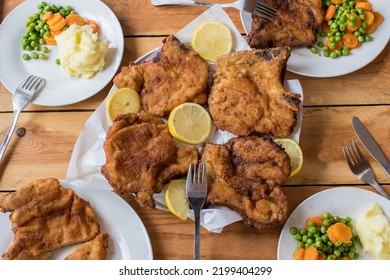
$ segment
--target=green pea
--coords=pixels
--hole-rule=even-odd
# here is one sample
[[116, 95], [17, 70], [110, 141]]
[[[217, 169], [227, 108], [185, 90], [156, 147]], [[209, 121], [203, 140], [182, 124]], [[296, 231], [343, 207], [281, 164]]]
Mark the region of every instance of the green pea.
[[330, 55], [329, 51], [325, 50], [327, 51], [323, 51], [323, 55], [326, 57], [329, 57]]
[[361, 42], [365, 41], [365, 38], [362, 36], [358, 36], [358, 41]]
[[43, 47], [42, 51], [45, 53], [49, 53], [49, 49], [47, 47]]
[[306, 235], [302, 235], [302, 241], [306, 243], [308, 239], [308, 236]]
[[303, 236], [307, 234], [307, 230], [304, 228], [300, 230], [299, 233]]
[[327, 243], [329, 240], [328, 236], [324, 234], [324, 235], [321, 236], [322, 241], [325, 243]]
[[372, 41], [373, 39], [370, 35], [366, 35], [365, 37], [365, 41], [368, 42]]
[[359, 17], [361, 20], [365, 20], [365, 15], [363, 14], [361, 15], [359, 15]]
[[306, 242], [306, 244], [310, 245], [309, 246], [313, 244], [314, 243], [313, 239], [309, 238], [308, 238]]
[[362, 34], [358, 31], [355, 31], [353, 34], [358, 37], [359, 36]]
[[24, 55], [22, 56], [24, 60], [30, 60], [31, 58], [29, 55], [25, 53], [26, 54], [22, 54]]
[[335, 257], [332, 255], [328, 255], [327, 258], [327, 260], [335, 260]]
[[346, 56], [349, 55], [350, 51], [349, 53], [349, 49], [344, 49], [343, 47], [342, 51], [342, 55]]
[[334, 59], [338, 57], [336, 52], [331, 52], [330, 54], [330, 58]]
[[60, 59], [56, 59], [56, 64], [58, 65], [62, 64], [61, 63]]
[[290, 228], [290, 232], [292, 235], [296, 235], [298, 233], [298, 229], [296, 227], [292, 227]]
[[320, 40], [317, 44], [318, 47], [323, 48], [324, 47], [324, 43], [321, 41]]
[[305, 247], [305, 243], [301, 241], [300, 240], [297, 244], [298, 247], [300, 248], [304, 248]]
[[40, 38], [39, 41], [40, 44], [43, 45], [45, 44], [45, 42], [43, 38]]
[[32, 51], [31, 56], [33, 59], [38, 59], [39, 57], [38, 53], [37, 52], [33, 52]]
[[335, 39], [336, 42], [340, 42], [342, 39], [342, 37], [340, 36], [336, 36]]
[[325, 44], [322, 48], [323, 51], [326, 52], [324, 51], [329, 51], [329, 47], [326, 45]]
[[42, 52], [39, 56], [39, 59], [43, 60], [47, 59], [47, 56], [43, 53]]
[[322, 248], [323, 244], [321, 241], [316, 241], [314, 246], [317, 248], [320, 248], [318, 249]]
[[317, 54], [318, 52], [318, 51], [316, 47], [311, 47], [310, 50], [313, 54]]

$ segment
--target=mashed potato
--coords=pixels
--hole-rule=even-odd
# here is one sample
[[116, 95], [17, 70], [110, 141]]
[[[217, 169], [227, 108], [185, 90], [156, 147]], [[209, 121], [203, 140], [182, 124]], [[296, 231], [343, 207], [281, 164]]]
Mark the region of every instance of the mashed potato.
[[390, 226], [389, 219], [386, 217], [381, 208], [378, 204], [373, 204], [371, 208], [361, 215], [357, 221], [356, 228], [358, 234], [360, 238], [364, 251], [372, 257], [377, 259], [388, 260], [390, 259]]
[[92, 33], [92, 29], [88, 25], [80, 26], [73, 24], [65, 31], [55, 37], [59, 51], [59, 56], [61, 63], [61, 67], [67, 71], [72, 76], [90, 78], [103, 69], [105, 62], [105, 57], [107, 53], [110, 42], [109, 40], [105, 40], [99, 41], [97, 34]]

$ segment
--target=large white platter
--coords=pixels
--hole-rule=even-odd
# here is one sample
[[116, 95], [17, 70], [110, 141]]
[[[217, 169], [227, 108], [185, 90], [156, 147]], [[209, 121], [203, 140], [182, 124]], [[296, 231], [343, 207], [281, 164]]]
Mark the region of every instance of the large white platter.
[[[107, 259], [118, 260], [149, 260], [153, 259], [152, 248], [148, 234], [141, 220], [134, 210], [121, 198], [111, 191], [94, 189], [90, 186], [82, 187], [78, 187], [66, 181], [61, 181], [62, 186], [73, 189], [80, 197], [89, 202], [100, 220], [100, 231], [108, 233], [110, 237], [108, 250]], [[9, 213], [5, 214], [0, 212], [0, 256], [6, 252], [12, 243], [14, 234], [11, 229], [11, 224], [9, 220]], [[73, 245], [59, 250], [50, 258], [61, 260], [65, 258], [77, 245]]]
[[[374, 11], [378, 11], [383, 15], [384, 19], [383, 23], [371, 34], [374, 40], [371, 42], [365, 43], [360, 47], [351, 51], [350, 56], [341, 56], [336, 59], [332, 59], [328, 57], [321, 56], [311, 53], [309, 49], [305, 48], [298, 48], [293, 50], [287, 65], [287, 70], [294, 73], [306, 76], [317, 77], [333, 77], [351, 73], [362, 68], [371, 62], [381, 53], [388, 43], [390, 35], [390, 1], [384, 0], [370, 0]], [[240, 12], [241, 20], [245, 31], [248, 35], [251, 29], [252, 19], [252, 15], [246, 12]]]
[[27, 52], [22, 49], [21, 39], [25, 31], [25, 26], [28, 16], [32, 15], [37, 12], [37, 5], [43, 1], [40, 0], [30, 0], [24, 2], [15, 8], [4, 20], [0, 26], [0, 59], [1, 63], [0, 72], [0, 80], [9, 91], [13, 93], [21, 82], [31, 74], [45, 78], [46, 82], [43, 88], [31, 102], [35, 104], [45, 106], [58, 106], [67, 105], [79, 102], [93, 96], [106, 86], [112, 79], [119, 67], [122, 59], [124, 47], [124, 40], [121, 26], [115, 14], [102, 2], [98, 0], [81, 1], [75, 0], [57, 0], [47, 1], [51, 4], [66, 6], [70, 6], [83, 17], [87, 19], [95, 20], [99, 26], [101, 38], [110, 40], [109, 50], [105, 58], [106, 63], [103, 71], [97, 73], [94, 77], [90, 79], [71, 77], [55, 62], [59, 57], [57, 46], [49, 46], [50, 52], [47, 60], [32, 59], [28, 61], [22, 59], [22, 54]]
[[[348, 216], [352, 218], [352, 222], [356, 227], [356, 222], [359, 216], [369, 209], [374, 203], [376, 203], [381, 206], [386, 216], [390, 218], [390, 201], [383, 197], [373, 192], [363, 189], [348, 187], [338, 187], [326, 190], [313, 195], [301, 203], [290, 215], [283, 228], [279, 239], [277, 255], [277, 259], [282, 260], [292, 260], [294, 251], [297, 249], [297, 242], [289, 231], [291, 227], [303, 228], [305, 224], [306, 219], [311, 216], [320, 215], [326, 212], [342, 217], [346, 217]], [[360, 259], [371, 259], [371, 257], [362, 251], [362, 247], [357, 245], [357, 250], [360, 254]]]

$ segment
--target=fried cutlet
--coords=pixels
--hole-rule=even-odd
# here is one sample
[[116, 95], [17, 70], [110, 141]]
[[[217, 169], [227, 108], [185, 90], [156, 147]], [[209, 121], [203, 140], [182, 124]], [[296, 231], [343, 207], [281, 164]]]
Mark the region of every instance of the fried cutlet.
[[0, 210], [3, 212], [12, 212], [10, 218], [12, 225], [12, 229], [15, 234], [13, 243], [9, 249], [3, 256], [4, 259], [44, 259], [49, 252], [68, 245], [88, 241], [95, 237], [99, 232], [99, 222], [90, 204], [76, 195], [74, 191], [70, 189], [63, 188], [57, 179], [50, 178], [33, 181], [15, 192], [5, 196], [0, 199]]
[[311, 47], [316, 41], [316, 30], [320, 27], [324, 17], [324, 11], [322, 8], [322, 0], [264, 0], [264, 2], [275, 8], [277, 11], [277, 17], [273, 22], [254, 15], [252, 16], [253, 22], [252, 20], [251, 30], [248, 35], [248, 43], [251, 47], [260, 49], [264, 48], [288, 46], [292, 48], [301, 47]]
[[118, 88], [129, 87], [140, 93], [142, 108], [147, 112], [162, 117], [168, 116], [171, 110], [182, 103], [191, 102], [202, 104], [206, 103], [207, 97], [209, 70], [208, 63], [195, 52], [189, 49], [174, 36], [172, 35], [164, 39], [162, 49], [152, 60], [138, 64], [131, 62], [127, 67], [123, 67], [121, 71], [114, 78], [114, 83]]
[[299, 109], [300, 95], [289, 92], [283, 85], [284, 76], [287, 62], [291, 49], [287, 47], [281, 47], [262, 50], [244, 51], [237, 52], [218, 57], [215, 62], [216, 69], [210, 95], [208, 101], [209, 111], [215, 123], [219, 129], [230, 132], [239, 136], [246, 136], [254, 132], [265, 134], [280, 138], [286, 137], [292, 133], [297, 121], [297, 116]]
[[222, 145], [206, 143], [202, 153], [202, 160], [206, 163], [208, 179], [208, 194], [206, 202], [208, 205], [225, 206], [239, 213], [247, 225], [252, 226], [260, 230], [275, 225], [283, 223], [286, 219], [288, 210], [287, 199], [281, 188], [281, 184], [288, 178], [291, 170], [290, 161], [289, 157], [284, 150], [270, 139], [253, 136], [246, 137], [237, 137], [230, 140], [226, 143]]
[[92, 240], [85, 243], [79, 246], [64, 259], [67, 260], [105, 260], [107, 256], [107, 250], [109, 243], [109, 235], [106, 233], [101, 233]]
[[196, 147], [180, 147], [175, 144], [166, 124], [160, 118], [144, 112], [137, 114], [130, 113], [125, 115], [121, 115], [114, 119], [112, 126], [109, 128], [106, 140], [104, 144], [104, 149], [106, 156], [106, 163], [102, 168], [102, 173], [106, 178], [116, 193], [120, 195], [136, 193], [136, 200], [143, 207], [154, 208], [155, 204], [153, 198], [153, 194], [161, 192], [170, 179], [182, 176], [186, 174], [190, 164], [198, 161], [198, 151]]

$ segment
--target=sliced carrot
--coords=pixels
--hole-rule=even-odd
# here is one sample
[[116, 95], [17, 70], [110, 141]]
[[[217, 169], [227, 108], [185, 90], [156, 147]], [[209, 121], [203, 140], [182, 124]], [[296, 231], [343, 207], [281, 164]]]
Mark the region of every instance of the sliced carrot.
[[318, 260], [318, 258], [319, 254], [317, 248], [313, 247], [309, 247], [305, 249], [304, 260]]
[[51, 29], [51, 33], [54, 37], [62, 33], [64, 31], [61, 29], [56, 31], [52, 30]]
[[327, 8], [326, 13], [324, 19], [325, 21], [329, 21], [332, 18], [336, 11], [336, 7], [333, 5], [331, 5]]
[[345, 243], [349, 243], [353, 235], [352, 234], [352, 230], [346, 225], [342, 223], [338, 222], [329, 227], [327, 230], [327, 233], [330, 241], [335, 244], [335, 243], [340, 242]]
[[352, 33], [346, 33], [343, 37], [343, 44], [349, 48], [356, 48], [359, 42], [357, 37]]
[[368, 25], [365, 30], [366, 32], [366, 34], [370, 34], [374, 32], [376, 30], [377, 26], [378, 25], [372, 24], [370, 25]]
[[354, 16], [355, 18], [354, 24], [352, 24], [352, 23], [348, 18], [347, 22], [347, 30], [354, 32], [355, 31], [359, 29], [361, 25], [361, 21], [360, 17], [356, 14], [352, 13], [353, 14], [349, 14], [348, 17], [349, 19], [349, 17]]
[[326, 260], [326, 256], [323, 252], [322, 254], [320, 254], [319, 253], [318, 260]]
[[85, 21], [84, 20], [80, 15], [76, 14], [70, 14], [66, 17], [67, 25], [70, 26], [73, 24], [75, 24], [81, 26], [85, 25]]
[[50, 20], [53, 16], [53, 13], [50, 11], [47, 12], [41, 16], [41, 19], [45, 21], [46, 21]]
[[92, 32], [95, 33], [97, 33], [99, 30], [99, 28], [97, 24], [94, 20], [87, 20], [86, 23], [92, 28]]
[[364, 11], [365, 19], [362, 21], [368, 25], [372, 24], [374, 20], [375, 16], [373, 12], [369, 11]]
[[331, 0], [330, 2], [333, 4], [342, 4], [343, 2], [343, 0]]
[[53, 25], [60, 21], [63, 18], [61, 14], [59, 13], [55, 13], [51, 19], [45, 22], [50, 26]]
[[43, 38], [46, 43], [50, 45], [56, 45], [56, 42], [54, 37], [53, 36], [53, 35], [48, 36], [44, 35]]
[[54, 31], [58, 31], [62, 29], [67, 23], [65, 19], [63, 17], [60, 21], [52, 25], [49, 25], [50, 30]]
[[306, 228], [309, 228], [309, 224], [310, 222], [314, 222], [317, 226], [317, 227], [321, 227], [323, 225], [323, 221], [322, 217], [318, 216], [312, 216], [314, 217], [309, 217], [306, 221]]
[[383, 15], [379, 12], [373, 12], [374, 16], [374, 20], [372, 24], [375, 24], [376, 26], [380, 25], [383, 21], [384, 20]]
[[303, 248], [298, 248], [294, 253], [294, 259], [297, 260], [303, 260], [304, 258], [305, 253], [305, 249]]
[[372, 5], [370, 4], [372, 3], [366, 2], [357, 2], [355, 6], [356, 9], [360, 8], [364, 10], [371, 10]]
[[327, 45], [329, 48], [329, 50], [333, 51], [337, 50], [341, 50], [343, 46], [343, 42], [342, 41], [336, 42], [336, 45], [333, 49], [331, 46], [331, 41], [329, 40], [327, 41]]
[[321, 25], [321, 30], [327, 34], [331, 32], [331, 30], [327, 22], [323, 22]]

